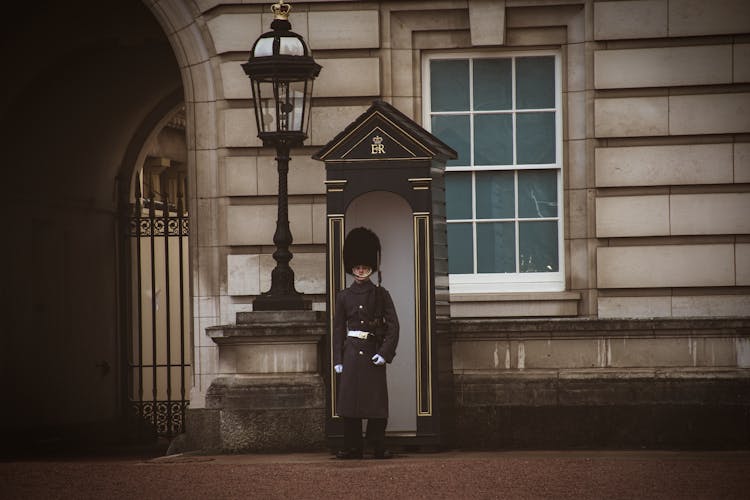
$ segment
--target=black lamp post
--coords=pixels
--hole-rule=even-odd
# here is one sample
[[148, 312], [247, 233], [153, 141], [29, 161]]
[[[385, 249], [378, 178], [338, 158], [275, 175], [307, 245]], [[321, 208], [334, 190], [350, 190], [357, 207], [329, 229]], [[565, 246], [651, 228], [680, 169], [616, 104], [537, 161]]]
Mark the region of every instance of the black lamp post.
[[287, 20], [292, 6], [280, 0], [271, 7], [275, 17], [271, 25], [272, 30], [261, 35], [253, 45], [248, 62], [241, 65], [251, 82], [258, 136], [265, 146], [275, 146], [278, 171], [278, 215], [273, 239], [276, 249], [273, 255], [277, 265], [272, 272], [271, 289], [257, 297], [253, 304], [253, 310], [292, 310], [309, 309], [310, 305], [294, 287], [294, 273], [289, 264], [293, 256], [289, 249], [293, 241], [289, 225], [287, 182], [291, 147], [300, 146], [307, 137], [307, 129], [309, 122], [313, 81], [318, 75], [321, 68], [310, 55], [308, 47], [301, 36], [291, 31], [291, 23]]

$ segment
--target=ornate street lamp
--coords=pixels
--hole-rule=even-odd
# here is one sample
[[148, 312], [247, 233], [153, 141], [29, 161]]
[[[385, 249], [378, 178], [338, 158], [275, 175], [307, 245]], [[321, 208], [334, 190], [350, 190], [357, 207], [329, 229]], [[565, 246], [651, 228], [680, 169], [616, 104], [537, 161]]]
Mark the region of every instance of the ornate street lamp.
[[261, 35], [253, 45], [248, 62], [241, 65], [251, 82], [258, 136], [265, 146], [275, 146], [278, 172], [278, 213], [275, 233], [273, 239], [276, 249], [273, 255], [277, 265], [272, 272], [271, 289], [257, 297], [253, 304], [253, 310], [290, 310], [307, 309], [311, 306], [294, 287], [294, 273], [289, 264], [293, 256], [289, 249], [293, 241], [289, 226], [287, 182], [291, 147], [301, 146], [306, 138], [309, 121], [313, 81], [322, 69], [310, 55], [308, 47], [300, 35], [291, 31], [291, 24], [288, 19], [291, 6], [280, 0], [271, 7], [275, 17], [271, 25], [272, 30]]

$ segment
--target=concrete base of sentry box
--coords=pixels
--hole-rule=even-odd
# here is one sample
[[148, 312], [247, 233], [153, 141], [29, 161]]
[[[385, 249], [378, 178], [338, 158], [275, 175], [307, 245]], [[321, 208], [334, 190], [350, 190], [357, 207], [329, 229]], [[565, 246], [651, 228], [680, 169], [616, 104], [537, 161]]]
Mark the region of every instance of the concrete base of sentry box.
[[170, 453], [192, 450], [226, 453], [253, 452], [278, 452], [323, 449], [325, 445], [325, 386], [320, 374], [319, 359], [320, 340], [325, 334], [325, 317], [323, 313], [312, 311], [265, 311], [238, 314], [237, 324], [207, 328], [207, 334], [219, 345], [219, 375], [211, 384], [207, 391], [205, 408], [188, 410], [186, 417], [186, 432], [173, 444]]

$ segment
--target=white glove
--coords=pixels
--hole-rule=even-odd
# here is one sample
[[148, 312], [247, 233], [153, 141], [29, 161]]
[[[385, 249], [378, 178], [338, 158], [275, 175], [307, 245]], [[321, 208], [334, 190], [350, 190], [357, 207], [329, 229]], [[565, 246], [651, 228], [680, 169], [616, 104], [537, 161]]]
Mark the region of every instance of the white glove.
[[381, 355], [377, 354], [376, 354], [371, 358], [374, 364], [378, 366], [383, 365], [384, 365], [386, 361], [385, 360]]
[[343, 366], [342, 364], [338, 364], [334, 366], [334, 369], [337, 374], [341, 374], [343, 371]]

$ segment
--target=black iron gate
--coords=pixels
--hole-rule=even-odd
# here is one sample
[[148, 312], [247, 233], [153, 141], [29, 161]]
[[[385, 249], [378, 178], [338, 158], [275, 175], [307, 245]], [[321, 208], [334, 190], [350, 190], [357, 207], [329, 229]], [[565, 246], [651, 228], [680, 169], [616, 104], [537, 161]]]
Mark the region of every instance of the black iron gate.
[[184, 429], [184, 417], [189, 399], [188, 391], [191, 385], [191, 360], [188, 251], [189, 219], [183, 199], [185, 180], [180, 178], [173, 201], [167, 192], [156, 195], [152, 188], [145, 199], [142, 195], [140, 174], [136, 180], [135, 203], [131, 205], [127, 237], [131, 259], [129, 337], [125, 346], [127, 377], [127, 403], [131, 428], [168, 437], [181, 433]]

